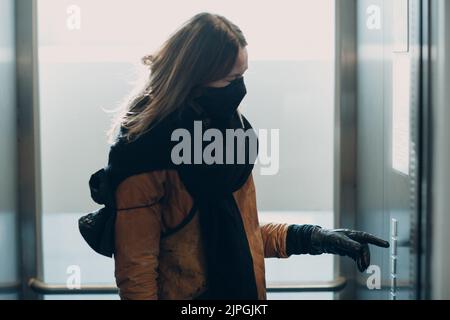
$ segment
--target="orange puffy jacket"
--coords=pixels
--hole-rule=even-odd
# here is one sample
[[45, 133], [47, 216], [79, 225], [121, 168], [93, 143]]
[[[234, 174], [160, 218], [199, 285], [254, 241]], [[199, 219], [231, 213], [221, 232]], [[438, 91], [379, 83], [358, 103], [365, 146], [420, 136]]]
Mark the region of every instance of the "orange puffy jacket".
[[[127, 300], [182, 299], [194, 299], [204, 293], [207, 288], [205, 264], [197, 212], [190, 212], [194, 202], [181, 181], [176, 171], [165, 170], [144, 173], [127, 178], [118, 187], [115, 194], [118, 211], [115, 228], [115, 276], [121, 299]], [[259, 300], [266, 299], [264, 258], [274, 257], [287, 258], [286, 249], [286, 239], [288, 224], [277, 224], [271, 223], [260, 225], [257, 213], [255, 188], [252, 175], [242, 188], [233, 193], [241, 213], [252, 256]], [[136, 209], [121, 210], [140, 206]]]

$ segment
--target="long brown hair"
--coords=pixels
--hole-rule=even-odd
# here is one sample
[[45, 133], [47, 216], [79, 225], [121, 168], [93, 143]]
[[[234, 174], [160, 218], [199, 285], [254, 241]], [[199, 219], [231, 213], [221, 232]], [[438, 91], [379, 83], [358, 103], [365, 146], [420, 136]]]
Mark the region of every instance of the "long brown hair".
[[164, 118], [191, 100], [197, 90], [206, 84], [222, 79], [230, 73], [236, 61], [240, 49], [247, 46], [246, 40], [241, 30], [234, 24], [224, 17], [216, 14], [206, 13], [199, 13], [182, 25], [163, 45], [156, 53], [143, 58], [143, 63], [150, 67], [150, 76], [143, 89], [126, 103], [121, 112], [114, 121], [111, 129], [108, 134], [111, 142], [114, 140], [114, 135], [121, 126], [127, 129], [124, 137], [129, 141], [136, 139]]

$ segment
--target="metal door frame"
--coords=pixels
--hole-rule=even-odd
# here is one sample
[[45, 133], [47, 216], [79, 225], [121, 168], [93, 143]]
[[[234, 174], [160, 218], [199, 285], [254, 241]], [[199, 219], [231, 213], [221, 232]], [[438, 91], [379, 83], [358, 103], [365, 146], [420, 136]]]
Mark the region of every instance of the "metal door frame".
[[[67, 290], [63, 284], [51, 285], [43, 282], [42, 221], [42, 198], [40, 142], [39, 85], [37, 0], [22, 0], [16, 2], [16, 37], [18, 126], [19, 184], [18, 192], [19, 196], [18, 204], [20, 237], [21, 295], [21, 299], [42, 299], [44, 294], [90, 294], [95, 293], [112, 294], [117, 293], [113, 286], [84, 286], [79, 290]], [[335, 163], [335, 207], [338, 212], [351, 212], [353, 200], [352, 172], [348, 172], [349, 166], [340, 164], [352, 161], [355, 145], [348, 143], [349, 137], [354, 136], [354, 132], [341, 131], [341, 122], [352, 123], [354, 115], [355, 101], [355, 43], [356, 0], [341, 0], [335, 2], [336, 32], [336, 112], [337, 116], [335, 123], [336, 138], [335, 159], [339, 162]], [[335, 264], [335, 278], [331, 281], [298, 283], [286, 285], [268, 284], [268, 292], [339, 292], [347, 285], [347, 279], [339, 276], [346, 268], [345, 264]], [[349, 215], [336, 215], [336, 225], [344, 224], [349, 227]], [[350, 35], [341, 37], [342, 31]]]
[[431, 21], [430, 0], [421, 0], [421, 7], [420, 23], [421, 27], [421, 56], [419, 70], [420, 100], [420, 104], [417, 116], [420, 120], [418, 126], [419, 143], [418, 150], [418, 159], [419, 163], [417, 184], [419, 188], [417, 205], [418, 211], [418, 224], [419, 222], [417, 244], [418, 248], [417, 257], [418, 261], [416, 283], [417, 281], [417, 299], [431, 299], [431, 274], [430, 276], [431, 264], [430, 256], [431, 250], [431, 232], [430, 228], [431, 224], [431, 162], [432, 138], [431, 131], [432, 127], [431, 116], [431, 83], [430, 78], [431, 66], [430, 61], [431, 49], [430, 34], [431, 30], [430, 25]]
[[41, 226], [41, 214], [42, 210], [41, 197], [41, 178], [39, 112], [38, 61], [37, 0], [22, 0], [15, 2], [16, 46], [17, 101], [18, 129], [18, 180], [19, 184], [18, 193], [18, 205], [20, 244], [20, 262], [22, 285], [21, 299], [38, 299], [41, 297], [35, 294], [28, 286], [27, 280], [33, 277], [43, 277]]
[[430, 149], [430, 168], [431, 168], [429, 185], [431, 189], [429, 194], [424, 197], [430, 202], [431, 220], [428, 237], [432, 239], [431, 243], [427, 273], [431, 284], [431, 292], [429, 296], [433, 299], [450, 299], [450, 276], [448, 269], [450, 262], [450, 254], [448, 247], [450, 240], [450, 234], [448, 230], [450, 223], [450, 199], [449, 195], [450, 185], [450, 145], [448, 140], [450, 136], [450, 110], [449, 106], [450, 92], [448, 85], [450, 81], [450, 2], [446, 0], [431, 0], [430, 5], [430, 39], [429, 74], [430, 82], [428, 102], [430, 111], [429, 122], [431, 138]]
[[[357, 134], [356, 129], [357, 69], [357, 39], [357, 0], [340, 0], [335, 2], [335, 50], [336, 54], [335, 61], [335, 105], [334, 148], [334, 223], [335, 227], [354, 228], [356, 216], [356, 138]], [[344, 290], [335, 295], [335, 299], [355, 299], [355, 265], [351, 259], [334, 256], [334, 270], [335, 278], [344, 275], [347, 280], [347, 285]]]

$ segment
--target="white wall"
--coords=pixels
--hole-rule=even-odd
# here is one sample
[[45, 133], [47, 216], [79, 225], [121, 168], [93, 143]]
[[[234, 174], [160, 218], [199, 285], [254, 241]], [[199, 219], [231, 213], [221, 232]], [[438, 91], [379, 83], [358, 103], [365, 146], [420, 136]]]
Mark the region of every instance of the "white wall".
[[[190, 1], [173, 12], [173, 2], [155, 5], [155, 1], [138, 1], [131, 7], [124, 2], [94, 1], [64, 1], [40, 0], [39, 5], [41, 110], [43, 205], [45, 213], [82, 212], [93, 208], [87, 185], [89, 175], [106, 163], [107, 149], [105, 134], [110, 118], [101, 108], [112, 109], [133, 87], [129, 84], [136, 76], [134, 66], [142, 56], [157, 48], [172, 31], [195, 13], [202, 11], [218, 12], [228, 17], [243, 29], [249, 43], [250, 65], [246, 78], [249, 93], [243, 103], [242, 110], [257, 128], [280, 129], [280, 174], [267, 177], [256, 176], [259, 206], [260, 210], [293, 210], [332, 211], [333, 167], [333, 58], [333, 8], [329, 1], [291, 0], [278, 1], [276, 5], [268, 1], [230, 1], [226, 2]], [[65, 13], [70, 4], [78, 4], [81, 21], [80, 30], [72, 30], [66, 26], [72, 15]]]

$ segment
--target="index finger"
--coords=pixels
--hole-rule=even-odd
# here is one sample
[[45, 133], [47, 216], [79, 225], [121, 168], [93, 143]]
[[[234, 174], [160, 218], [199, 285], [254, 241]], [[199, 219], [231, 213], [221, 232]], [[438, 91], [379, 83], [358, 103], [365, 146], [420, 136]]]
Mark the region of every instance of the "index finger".
[[389, 248], [390, 244], [386, 241], [371, 234], [366, 232], [355, 232], [352, 236], [353, 239], [360, 242], [372, 244], [378, 246], [378, 247]]

